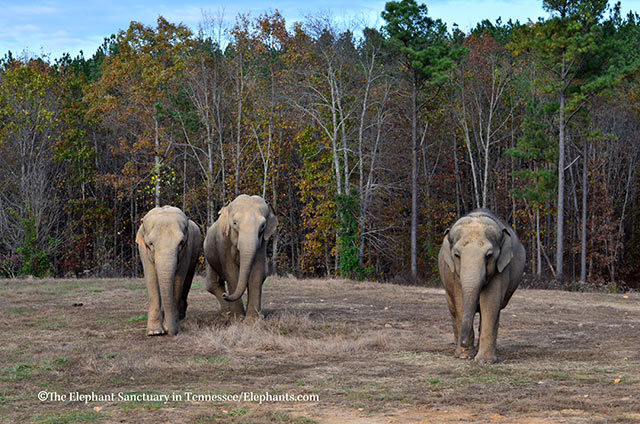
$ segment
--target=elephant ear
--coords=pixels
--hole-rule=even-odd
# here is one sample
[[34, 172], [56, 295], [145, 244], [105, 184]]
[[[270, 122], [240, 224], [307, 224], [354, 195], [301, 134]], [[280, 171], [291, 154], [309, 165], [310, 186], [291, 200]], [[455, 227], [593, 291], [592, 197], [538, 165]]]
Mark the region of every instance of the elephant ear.
[[140, 228], [138, 228], [138, 232], [136, 235], [136, 243], [138, 243], [138, 246], [143, 247], [147, 247], [147, 243], [144, 240], [145, 231], [144, 230], [144, 219], [143, 217], [140, 221]]
[[137, 233], [135, 241], [138, 244], [140, 253], [145, 252], [145, 254], [150, 256], [149, 258], [153, 263], [153, 255], [151, 255], [150, 254], [150, 249], [145, 240], [145, 233], [144, 220]]
[[272, 207], [269, 204], [269, 215], [266, 222], [266, 227], [264, 231], [264, 238], [265, 240], [269, 240], [274, 233], [276, 229], [278, 224], [278, 220], [276, 215]]
[[451, 253], [451, 244], [449, 238], [449, 229], [445, 230], [445, 235], [441, 249], [445, 263], [447, 264], [451, 272], [454, 273], [455, 271], [453, 259]]
[[144, 230], [144, 222], [142, 222], [141, 226], [140, 226], [136, 236], [135, 242], [141, 247], [146, 248], [146, 244], [144, 240], [145, 231]]
[[223, 235], [228, 238], [230, 232], [229, 209], [229, 205], [226, 205], [228, 206], [224, 206], [219, 212], [219, 215], [218, 222], [221, 227]]
[[498, 272], [502, 272], [510, 262], [513, 257], [512, 242], [512, 238], [507, 229], [503, 229], [503, 233], [502, 244], [500, 250], [500, 254], [497, 261], [497, 268]]

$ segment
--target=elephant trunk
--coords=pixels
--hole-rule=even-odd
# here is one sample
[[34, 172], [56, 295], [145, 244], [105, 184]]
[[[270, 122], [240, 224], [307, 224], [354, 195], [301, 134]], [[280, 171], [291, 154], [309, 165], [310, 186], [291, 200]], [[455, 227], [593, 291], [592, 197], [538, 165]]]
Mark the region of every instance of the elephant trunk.
[[477, 262], [475, 261], [464, 261], [465, 263], [461, 265], [461, 270], [460, 279], [462, 288], [463, 302], [463, 312], [460, 336], [460, 346], [465, 349], [469, 348], [473, 348], [474, 333], [473, 324], [478, 307], [479, 294], [486, 278], [486, 270], [484, 265], [484, 261], [480, 260], [478, 265], [474, 266], [467, 262]]
[[240, 258], [238, 282], [234, 293], [228, 295], [224, 294], [223, 296], [227, 302], [232, 302], [241, 298], [247, 288], [254, 261], [255, 260], [258, 248], [258, 242], [257, 237], [252, 234], [248, 236], [244, 235], [240, 235], [238, 242], [238, 247]]
[[164, 315], [164, 325], [166, 330], [169, 335], [176, 335], [179, 331], [178, 316], [177, 316], [174, 287], [177, 262], [176, 252], [171, 252], [168, 254], [156, 255], [155, 261], [156, 263], [156, 270], [161, 297], [162, 307]]

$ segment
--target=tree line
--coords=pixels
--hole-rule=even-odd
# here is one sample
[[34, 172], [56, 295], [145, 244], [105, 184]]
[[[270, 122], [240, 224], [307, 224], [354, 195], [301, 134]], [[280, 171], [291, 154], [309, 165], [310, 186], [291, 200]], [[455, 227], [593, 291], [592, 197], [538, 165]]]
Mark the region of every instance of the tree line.
[[141, 217], [155, 205], [171, 204], [180, 207], [205, 230], [223, 205], [242, 193], [262, 195], [277, 212], [280, 224], [269, 251], [274, 272], [304, 276], [342, 276], [418, 283], [437, 279], [437, 253], [444, 231], [461, 215], [477, 207], [488, 207], [513, 225], [528, 251], [527, 278], [540, 282], [563, 281], [636, 288], [640, 267], [640, 194], [637, 189], [640, 152], [640, 19], [635, 12], [622, 17], [620, 4], [609, 5], [605, 0], [543, 0], [547, 17], [534, 22], [483, 21], [467, 34], [429, 15], [427, 7], [412, 0], [389, 1], [381, 13], [385, 23], [379, 28], [348, 26], [322, 14], [288, 25], [277, 10], [256, 17], [240, 14], [229, 28], [221, 16], [204, 15], [197, 31], [159, 17], [155, 28], [136, 22], [106, 40], [92, 57], [16, 57], [8, 51], [0, 63], [0, 275], [78, 275], [117, 276], [141, 274], [134, 238]]

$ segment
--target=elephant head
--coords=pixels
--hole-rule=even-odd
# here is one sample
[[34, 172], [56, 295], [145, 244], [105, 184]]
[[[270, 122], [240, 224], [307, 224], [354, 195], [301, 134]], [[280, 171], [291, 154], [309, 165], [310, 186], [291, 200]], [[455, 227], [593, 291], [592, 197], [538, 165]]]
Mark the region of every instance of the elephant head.
[[450, 271], [458, 277], [461, 286], [463, 303], [463, 314], [459, 341], [462, 348], [473, 348], [473, 321], [478, 308], [479, 295], [483, 287], [497, 274], [503, 272], [513, 257], [512, 242], [512, 237], [507, 228], [495, 218], [487, 214], [479, 213], [472, 213], [456, 222], [452, 228], [446, 232], [442, 246], [443, 258]]
[[189, 235], [189, 221], [187, 217], [180, 209], [169, 206], [152, 209], [143, 219], [137, 234], [136, 240], [140, 250], [153, 265], [155, 272], [159, 290], [166, 329], [169, 335], [175, 335], [179, 330], [176, 302], [179, 295], [176, 291], [175, 284], [177, 269], [184, 255]]
[[229, 238], [232, 245], [233, 253], [239, 267], [238, 282], [234, 293], [230, 294], [224, 293], [223, 298], [230, 302], [238, 300], [243, 294], [247, 287], [251, 272], [258, 254], [265, 254], [266, 243], [274, 233], [278, 223], [277, 218], [270, 206], [259, 196], [240, 195], [233, 202], [221, 209], [219, 220], [224, 236]]

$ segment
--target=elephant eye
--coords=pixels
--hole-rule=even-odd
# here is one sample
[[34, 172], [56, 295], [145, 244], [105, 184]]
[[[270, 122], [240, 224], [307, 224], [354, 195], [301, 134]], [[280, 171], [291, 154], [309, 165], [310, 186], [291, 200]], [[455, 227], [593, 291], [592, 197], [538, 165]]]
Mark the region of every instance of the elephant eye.
[[460, 257], [460, 255], [458, 251], [456, 251], [455, 253], [454, 251], [454, 256], [459, 259]]
[[491, 257], [493, 253], [493, 251], [491, 250], [489, 250], [486, 255], [487, 258]]

